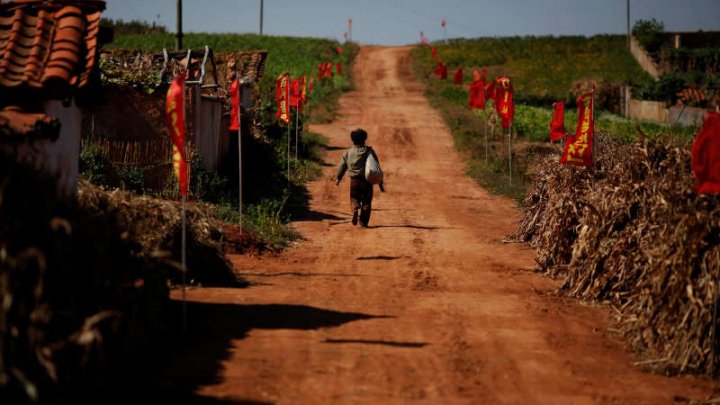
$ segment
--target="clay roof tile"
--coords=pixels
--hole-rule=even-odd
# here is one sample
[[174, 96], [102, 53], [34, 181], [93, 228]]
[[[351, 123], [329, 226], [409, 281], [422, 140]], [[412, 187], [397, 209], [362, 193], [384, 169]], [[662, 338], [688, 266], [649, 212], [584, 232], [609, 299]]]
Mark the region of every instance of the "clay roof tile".
[[0, 86], [42, 88], [52, 84], [62, 84], [71, 86], [82, 87], [87, 84], [91, 72], [95, 67], [100, 16], [105, 7], [105, 2], [97, 0], [17, 0], [8, 2], [0, 2]]

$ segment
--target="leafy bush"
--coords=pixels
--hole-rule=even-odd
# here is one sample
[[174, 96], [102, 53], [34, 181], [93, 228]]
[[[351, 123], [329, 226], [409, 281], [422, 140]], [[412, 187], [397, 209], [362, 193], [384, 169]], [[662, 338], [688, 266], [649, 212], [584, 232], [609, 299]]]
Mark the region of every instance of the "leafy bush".
[[642, 19], [637, 21], [633, 27], [632, 34], [637, 40], [651, 55], [657, 59], [662, 45], [666, 39], [664, 32], [664, 24], [654, 19], [646, 20]]
[[92, 183], [98, 185], [109, 185], [109, 180], [108, 176], [109, 168], [109, 162], [103, 157], [100, 149], [96, 144], [88, 143], [82, 147], [80, 155], [79, 170], [83, 177]]

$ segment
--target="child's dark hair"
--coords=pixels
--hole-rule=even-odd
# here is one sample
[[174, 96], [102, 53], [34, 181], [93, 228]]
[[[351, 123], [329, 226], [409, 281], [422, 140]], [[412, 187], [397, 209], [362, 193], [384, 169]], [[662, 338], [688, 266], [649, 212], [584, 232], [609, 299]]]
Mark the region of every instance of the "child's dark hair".
[[364, 130], [360, 128], [357, 129], [351, 132], [350, 136], [353, 143], [355, 145], [361, 146], [364, 145], [367, 138], [367, 132]]

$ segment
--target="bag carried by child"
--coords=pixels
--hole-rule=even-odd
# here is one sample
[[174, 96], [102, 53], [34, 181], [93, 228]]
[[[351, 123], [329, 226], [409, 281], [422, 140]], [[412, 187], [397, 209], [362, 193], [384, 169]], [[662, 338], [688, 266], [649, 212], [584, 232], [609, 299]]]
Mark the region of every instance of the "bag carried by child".
[[368, 153], [368, 155], [365, 166], [365, 176], [366, 180], [372, 184], [378, 184], [382, 183], [383, 179], [383, 173], [378, 162], [373, 153]]

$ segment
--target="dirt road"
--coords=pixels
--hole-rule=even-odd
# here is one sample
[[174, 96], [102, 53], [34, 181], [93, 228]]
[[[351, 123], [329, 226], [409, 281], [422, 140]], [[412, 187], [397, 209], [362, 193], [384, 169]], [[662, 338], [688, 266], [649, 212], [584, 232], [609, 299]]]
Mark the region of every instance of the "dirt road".
[[[342, 97], [338, 119], [333, 124], [312, 126], [330, 139], [323, 178], [309, 185], [312, 211], [306, 220], [295, 223], [306, 239], [277, 257], [232, 257], [237, 269], [254, 285], [245, 289], [202, 288], [188, 292], [190, 324], [196, 335], [213, 336], [188, 350], [176, 381], [186, 381], [201, 396], [230, 400], [281, 403], [391, 403], [421, 401], [432, 403], [669, 403], [687, 398], [705, 398], [712, 390], [710, 382], [699, 378], [667, 378], [642, 372], [632, 365], [634, 358], [607, 329], [611, 327], [608, 308], [594, 308], [551, 295], [558, 283], [531, 272], [534, 253], [525, 245], [501, 243], [504, 237], [513, 232], [520, 215], [512, 201], [489, 194], [464, 175], [464, 166], [444, 122], [423, 97], [423, 89], [410, 72], [409, 48], [363, 47], [355, 65], [356, 90]], [[386, 173], [387, 194], [376, 193], [370, 229], [357, 229], [350, 225], [347, 179], [337, 188], [332, 179], [343, 148], [350, 146], [349, 132], [357, 127], [364, 127]], [[211, 318], [225, 321], [202, 322]]]

